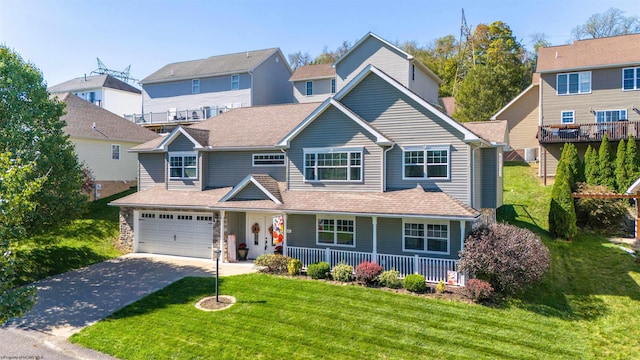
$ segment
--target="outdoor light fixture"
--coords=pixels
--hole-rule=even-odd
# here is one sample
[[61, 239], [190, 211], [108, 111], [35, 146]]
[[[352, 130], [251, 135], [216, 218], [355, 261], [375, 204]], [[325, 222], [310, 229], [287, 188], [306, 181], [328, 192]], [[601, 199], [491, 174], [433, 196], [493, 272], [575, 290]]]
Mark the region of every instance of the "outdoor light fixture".
[[219, 285], [218, 287], [219, 281], [219, 258], [222, 251], [219, 249], [213, 250], [213, 252], [215, 254], [216, 262], [216, 274], [215, 272], [216, 278], [216, 285], [215, 289], [216, 297], [216, 303], [219, 302], [218, 295], [218, 291]]

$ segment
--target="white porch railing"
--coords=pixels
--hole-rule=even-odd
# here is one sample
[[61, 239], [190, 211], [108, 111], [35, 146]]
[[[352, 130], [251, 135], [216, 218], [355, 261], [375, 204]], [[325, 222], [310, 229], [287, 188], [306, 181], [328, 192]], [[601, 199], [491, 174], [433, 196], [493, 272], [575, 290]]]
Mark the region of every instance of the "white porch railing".
[[[345, 263], [354, 267], [364, 261], [374, 261], [382, 267], [385, 271], [394, 269], [399, 272], [401, 277], [411, 274], [420, 274], [425, 276], [427, 282], [438, 283], [441, 279], [447, 283], [449, 271], [457, 271], [457, 261], [450, 259], [428, 258], [429, 257], [395, 255], [387, 254], [378, 254], [374, 257], [373, 253], [339, 250], [327, 248], [323, 249], [313, 248], [293, 247], [287, 246], [287, 256], [298, 259], [303, 263], [305, 269], [309, 264], [322, 261], [329, 263], [332, 268], [341, 263]], [[465, 278], [462, 273], [457, 273], [457, 277], [454, 281], [456, 285], [464, 286]]]

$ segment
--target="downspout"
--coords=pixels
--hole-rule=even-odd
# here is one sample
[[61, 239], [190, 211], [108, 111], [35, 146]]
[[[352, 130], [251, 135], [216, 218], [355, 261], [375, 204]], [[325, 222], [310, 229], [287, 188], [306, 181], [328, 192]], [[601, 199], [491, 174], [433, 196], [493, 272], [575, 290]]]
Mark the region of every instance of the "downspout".
[[480, 146], [476, 146], [478, 147], [473, 148], [471, 152], [471, 181], [472, 185], [471, 198], [471, 207], [475, 209], [476, 209], [475, 204], [476, 191], [475, 166], [475, 154], [476, 150], [480, 149]]
[[289, 165], [288, 154], [286, 150], [282, 148], [281, 147], [280, 151], [284, 154], [285, 158], [285, 172], [286, 186], [286, 190], [289, 190], [289, 171], [290, 167]]
[[387, 180], [387, 165], [386, 167], [387, 161], [387, 152], [388, 152], [395, 147], [395, 143], [393, 143], [389, 148], [384, 150], [383, 153], [383, 160], [382, 165], [383, 169], [382, 170], [383, 174], [382, 191], [382, 192], [386, 192], [387, 190], [387, 184], [386, 186]]
[[251, 102], [250, 106], [255, 106], [254, 102], [254, 85], [253, 72], [252, 70], [248, 71], [248, 72], [250, 76], [251, 82], [251, 86], [250, 90], [251, 94], [250, 99], [251, 97]]

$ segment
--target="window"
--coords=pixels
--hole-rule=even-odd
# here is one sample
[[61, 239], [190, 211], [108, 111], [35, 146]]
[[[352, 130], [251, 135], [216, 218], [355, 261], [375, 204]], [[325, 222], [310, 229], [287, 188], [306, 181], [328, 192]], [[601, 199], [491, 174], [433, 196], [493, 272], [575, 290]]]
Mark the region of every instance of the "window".
[[622, 109], [620, 110], [603, 110], [595, 112], [596, 121], [597, 123], [610, 122], [616, 121], [627, 120], [627, 109]]
[[185, 153], [181, 154], [177, 153], [169, 154], [170, 178], [173, 179], [193, 179], [197, 178], [197, 154], [193, 153]]
[[356, 149], [339, 149], [305, 149], [305, 162], [304, 175], [306, 181], [362, 181], [362, 148]]
[[444, 224], [436, 224], [416, 222], [404, 222], [403, 245], [403, 251], [422, 252], [449, 254], [449, 240], [448, 225]]
[[623, 69], [623, 90], [640, 90], [640, 66], [635, 68], [627, 68]]
[[199, 94], [200, 92], [200, 83], [199, 79], [193, 79], [192, 82], [192, 94]]
[[231, 89], [234, 90], [238, 90], [239, 88], [239, 75], [237, 74], [231, 76]]
[[582, 94], [591, 92], [591, 72], [582, 72], [578, 73], [573, 73], [557, 74], [557, 95], [572, 94]]
[[575, 123], [575, 112], [573, 111], [562, 111], [561, 114], [561, 123], [564, 124], [571, 124]]
[[403, 168], [404, 170], [403, 179], [449, 179], [449, 147], [418, 147], [416, 148], [408, 148], [403, 151]]
[[116, 144], [112, 144], [111, 147], [111, 159], [114, 160], [119, 160], [120, 158], [120, 145]]
[[306, 84], [306, 96], [312, 96], [313, 94], [313, 82], [311, 81], [307, 81]]
[[340, 218], [318, 217], [317, 220], [317, 245], [331, 245], [355, 247], [355, 218]]
[[253, 167], [262, 166], [285, 166], [285, 158], [284, 154], [280, 153], [276, 153], [270, 154], [253, 154]]
[[331, 94], [336, 93], [336, 79], [334, 78], [332, 79], [331, 80], [330, 86], [331, 88]]
[[412, 80], [415, 80], [415, 64], [412, 64], [411, 72]]

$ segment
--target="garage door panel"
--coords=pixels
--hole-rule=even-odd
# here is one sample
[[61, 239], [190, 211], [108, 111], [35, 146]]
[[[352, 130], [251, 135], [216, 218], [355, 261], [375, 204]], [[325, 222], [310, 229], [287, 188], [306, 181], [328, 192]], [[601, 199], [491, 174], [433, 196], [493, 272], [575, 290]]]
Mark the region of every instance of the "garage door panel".
[[213, 231], [213, 215], [204, 213], [174, 213], [152, 212], [142, 212], [139, 221], [139, 232], [138, 251], [161, 254], [207, 258], [211, 258]]

